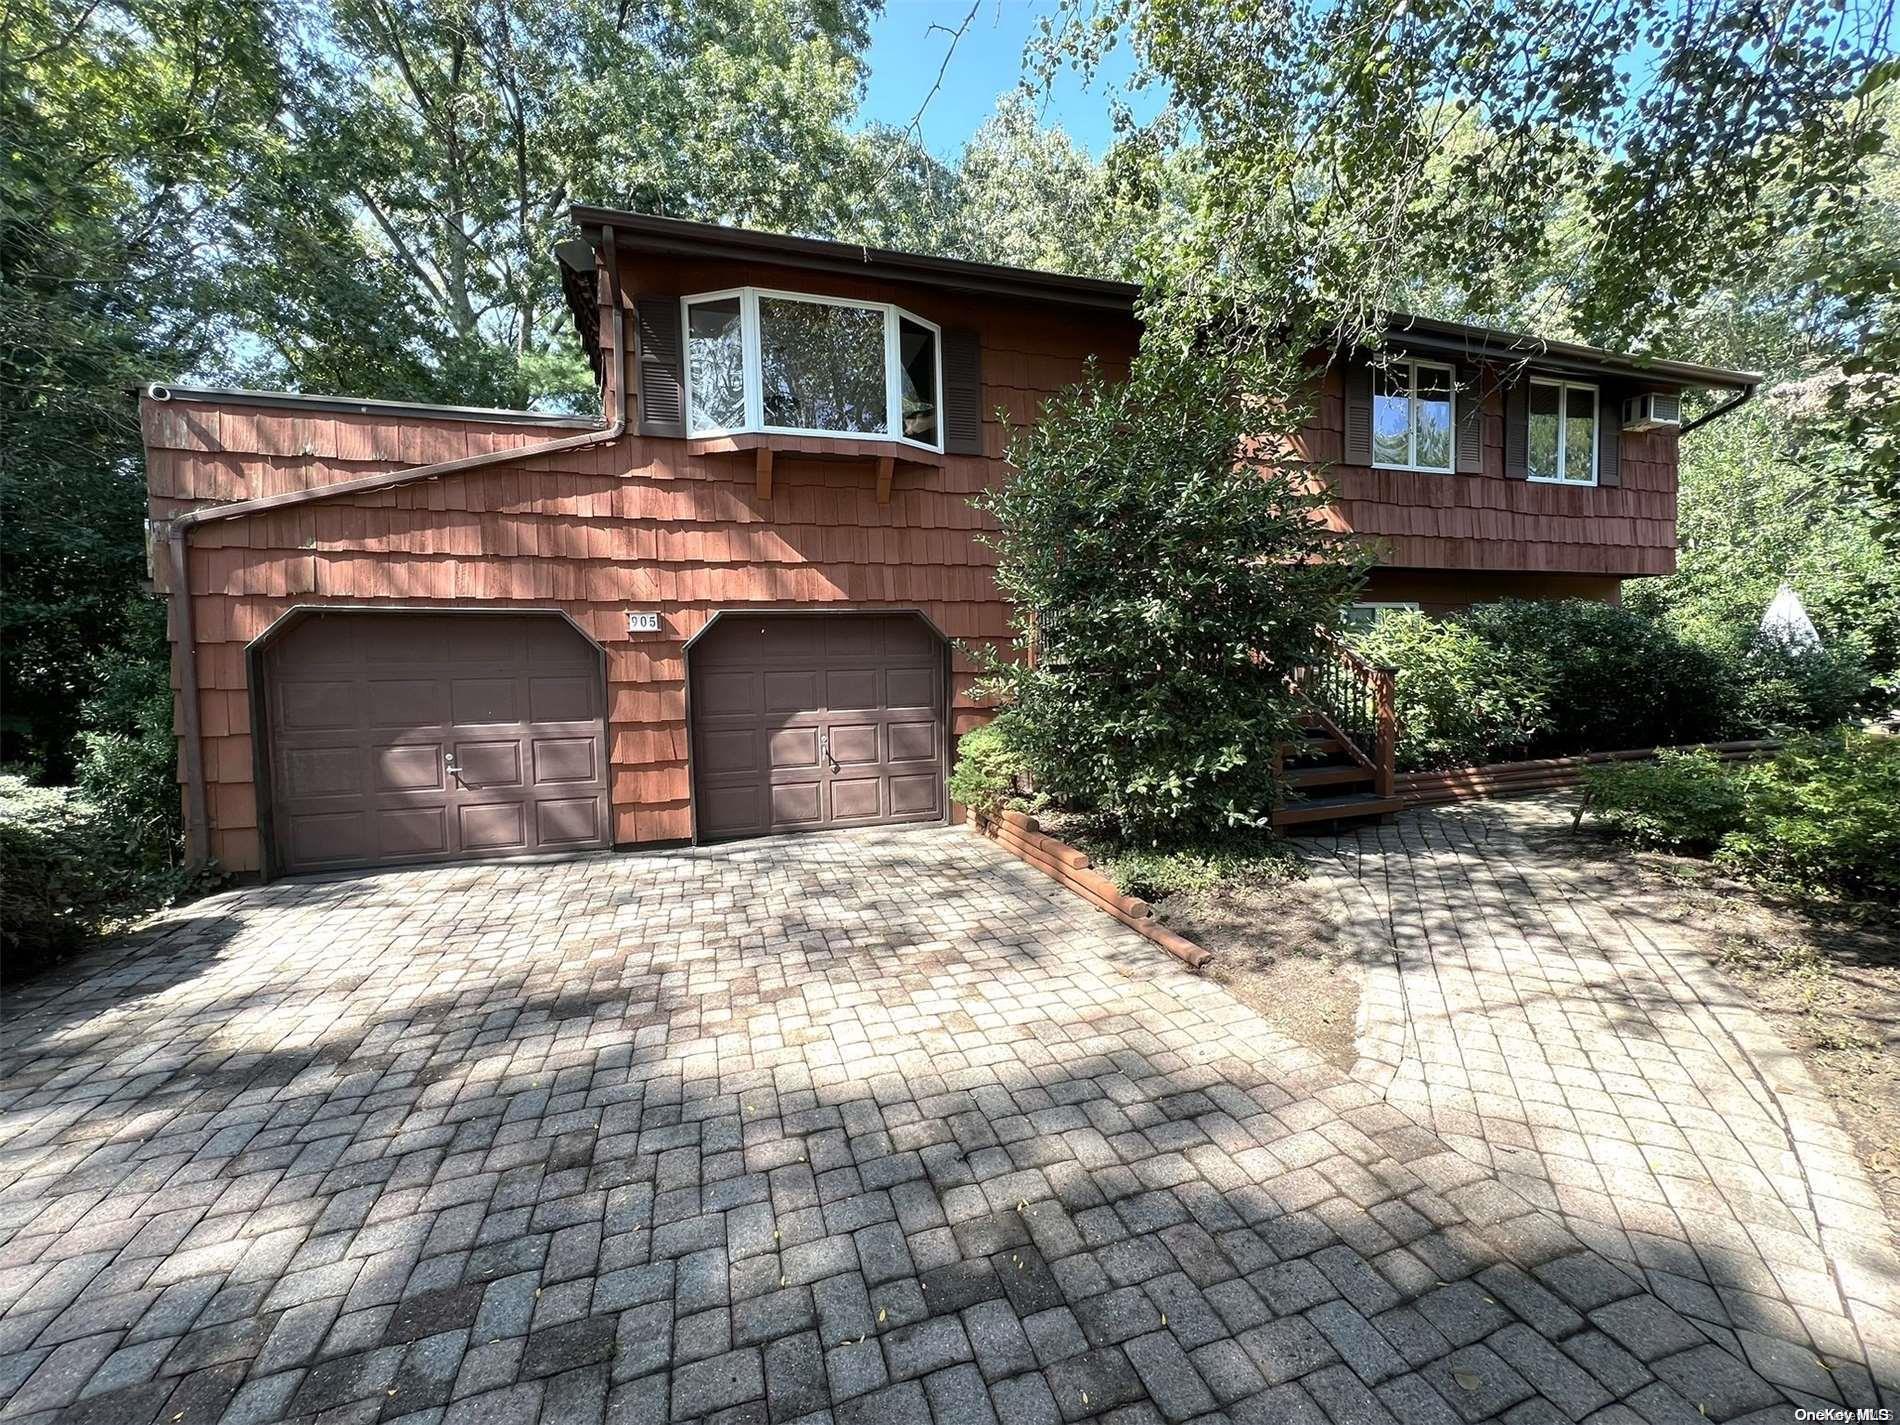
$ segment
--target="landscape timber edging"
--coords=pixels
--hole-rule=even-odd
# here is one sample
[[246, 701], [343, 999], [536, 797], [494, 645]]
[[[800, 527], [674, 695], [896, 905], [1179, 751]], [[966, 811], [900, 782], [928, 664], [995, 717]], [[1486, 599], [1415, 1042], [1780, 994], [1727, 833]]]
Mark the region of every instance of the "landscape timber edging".
[[1086, 854], [1042, 832], [1036, 819], [1022, 813], [1006, 810], [991, 816], [970, 812], [972, 828], [1091, 904], [1131, 928], [1197, 971], [1213, 958], [1210, 951], [1161, 925], [1154, 917], [1153, 907], [1146, 901], [1122, 894], [1110, 879], [1093, 869]]
[[1578, 784], [1585, 768], [1608, 763], [1653, 760], [1660, 751], [1708, 750], [1724, 761], [1743, 761], [1774, 754], [1782, 745], [1778, 739], [1762, 739], [1685, 746], [1680, 748], [1652, 747], [1431, 771], [1400, 773], [1394, 779], [1394, 795], [1415, 806], [1567, 788]]

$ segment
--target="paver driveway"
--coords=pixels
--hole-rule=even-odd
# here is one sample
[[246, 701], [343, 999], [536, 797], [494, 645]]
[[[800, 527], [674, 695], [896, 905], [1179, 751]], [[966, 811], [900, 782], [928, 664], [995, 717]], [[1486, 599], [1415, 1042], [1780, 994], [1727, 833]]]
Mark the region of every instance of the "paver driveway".
[[[824, 835], [709, 852], [610, 857], [543, 867], [432, 870], [249, 890], [201, 905], [133, 953], [84, 961], [11, 1005], [0, 1079], [0, 1420], [637, 1422], [641, 1421], [1036, 1422], [1064, 1420], [1477, 1421], [1788, 1419], [1788, 1400], [1718, 1342], [1410, 1118], [1284, 1039], [1214, 986], [974, 837], [939, 832]], [[1843, 1401], [1866, 1402], [1867, 1378], [1844, 1365], [1822, 1384]]]
[[1338, 899], [1341, 925], [1368, 971], [1357, 1076], [1528, 1199], [1559, 1213], [1575, 1233], [1782, 1383], [1822, 1392], [1836, 1366], [1867, 1362], [1894, 1402], [1900, 1389], [1900, 1259], [1883, 1205], [1830, 1105], [1798, 1060], [1687, 938], [1662, 897], [1577, 851], [1573, 794], [1411, 811], [1390, 823], [1303, 844], [1316, 871], [1308, 889]]

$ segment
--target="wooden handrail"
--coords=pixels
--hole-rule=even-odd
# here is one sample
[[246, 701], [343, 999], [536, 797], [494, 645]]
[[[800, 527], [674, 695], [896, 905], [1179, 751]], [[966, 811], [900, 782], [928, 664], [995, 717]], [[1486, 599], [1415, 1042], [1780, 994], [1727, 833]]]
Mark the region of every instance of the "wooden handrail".
[[[1354, 758], [1373, 772], [1377, 796], [1390, 797], [1394, 781], [1397, 732], [1396, 669], [1375, 664], [1351, 648], [1336, 631], [1323, 625], [1315, 628], [1315, 642], [1337, 671], [1328, 675], [1321, 664], [1295, 670], [1294, 680], [1329, 731], [1341, 741]], [[1336, 695], [1329, 704], [1324, 695], [1330, 684]], [[1350, 687], [1335, 686], [1341, 673]]]

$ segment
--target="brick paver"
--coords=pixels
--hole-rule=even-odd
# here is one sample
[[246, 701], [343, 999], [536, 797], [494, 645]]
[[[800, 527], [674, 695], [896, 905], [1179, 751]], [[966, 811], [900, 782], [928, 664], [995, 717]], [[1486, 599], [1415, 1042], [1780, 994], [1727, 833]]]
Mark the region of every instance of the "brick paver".
[[[810, 836], [713, 851], [589, 858], [557, 865], [439, 869], [247, 889], [192, 907], [137, 944], [97, 952], [13, 999], [0, 1055], [0, 1422], [371, 1422], [853, 1422], [1464, 1421], [1790, 1419], [1795, 1394], [1769, 1384], [1741, 1336], [1672, 1305], [1403, 1111], [1273, 1031], [1225, 992], [974, 836], [934, 831]], [[1831, 1404], [1872, 1404], [1867, 1374], [1835, 1360], [1799, 1385]]]
[[[1805, 1393], [1867, 1365], [1890, 1395], [1900, 1388], [1900, 1265], [1890, 1224], [1849, 1138], [1803, 1066], [1656, 903], [1610, 868], [1577, 855], [1570, 833], [1575, 795], [1426, 809], [1306, 847], [1316, 872], [1311, 891], [1330, 900], [1369, 974], [1359, 1027], [1359, 1078], [1425, 1125], [1492, 1178], [1453, 1198], [1480, 1221], [1524, 1198], [1558, 1213], [1577, 1238], [1643, 1281], [1660, 1301], [1618, 1302], [1591, 1318], [1641, 1360], [1696, 1344], [1680, 1326], [1665, 1326], [1661, 1301], [1775, 1382]], [[1704, 1368], [1714, 1357], [1683, 1354], [1723, 1405], [1744, 1399]]]

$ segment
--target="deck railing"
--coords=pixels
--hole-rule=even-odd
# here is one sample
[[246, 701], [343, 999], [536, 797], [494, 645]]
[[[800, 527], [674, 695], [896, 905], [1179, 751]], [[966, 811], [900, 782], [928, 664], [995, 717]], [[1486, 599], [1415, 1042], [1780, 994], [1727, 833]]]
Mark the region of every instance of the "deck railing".
[[1374, 773], [1375, 795], [1388, 798], [1392, 793], [1397, 725], [1394, 669], [1376, 665], [1352, 649], [1336, 631], [1323, 627], [1317, 629], [1315, 661], [1294, 671], [1294, 686], [1310, 713], [1344, 746], [1348, 755]]

